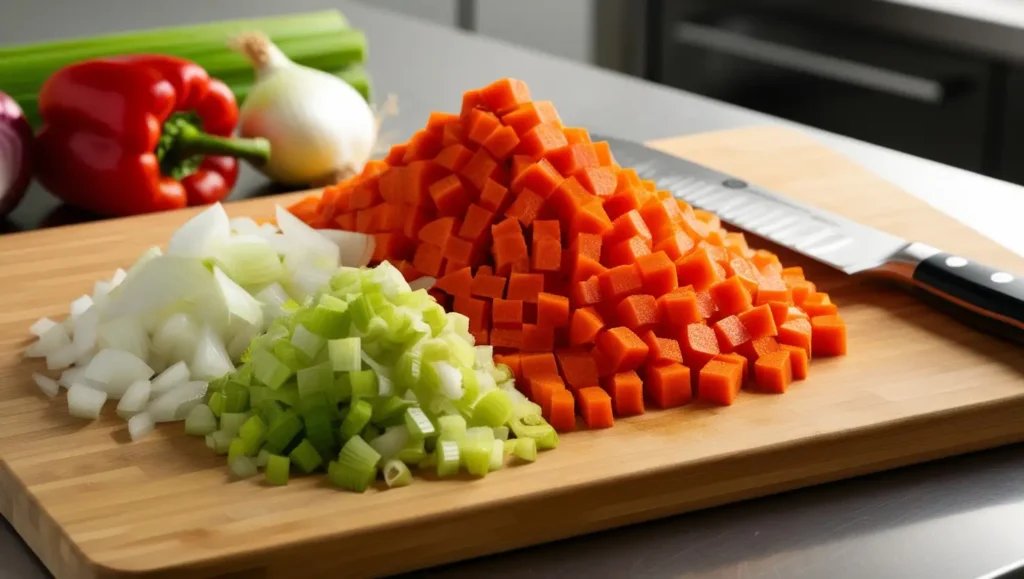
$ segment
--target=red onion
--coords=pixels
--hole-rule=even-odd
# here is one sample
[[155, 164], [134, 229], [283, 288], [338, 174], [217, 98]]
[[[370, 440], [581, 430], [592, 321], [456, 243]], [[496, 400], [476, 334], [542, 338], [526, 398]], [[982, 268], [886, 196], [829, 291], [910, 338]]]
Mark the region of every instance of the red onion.
[[31, 178], [31, 168], [33, 132], [21, 108], [11, 97], [0, 91], [0, 216], [8, 214], [15, 208], [22, 198]]

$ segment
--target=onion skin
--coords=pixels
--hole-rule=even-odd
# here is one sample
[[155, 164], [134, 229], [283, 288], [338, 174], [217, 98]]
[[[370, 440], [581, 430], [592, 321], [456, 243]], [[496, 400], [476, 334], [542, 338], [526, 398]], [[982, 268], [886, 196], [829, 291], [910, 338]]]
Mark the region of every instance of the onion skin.
[[[9, 214], [20, 202], [31, 180], [32, 170], [32, 145], [34, 137], [32, 129], [19, 105], [8, 95], [0, 91], [0, 139], [7, 142], [0, 145], [0, 150], [11, 147], [8, 156], [0, 157], [0, 164], [13, 163], [13, 166], [0, 168], [0, 216]], [[14, 156], [9, 156], [12, 151]]]

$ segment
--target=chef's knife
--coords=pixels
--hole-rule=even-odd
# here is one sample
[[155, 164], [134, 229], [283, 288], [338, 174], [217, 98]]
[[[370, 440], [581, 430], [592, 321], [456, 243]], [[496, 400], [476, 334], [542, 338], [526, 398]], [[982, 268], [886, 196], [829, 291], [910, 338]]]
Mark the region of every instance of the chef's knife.
[[906, 240], [811, 206], [806, 205], [728, 175], [630, 141], [615, 138], [599, 137], [608, 141], [618, 164], [635, 169], [643, 178], [655, 181], [659, 190], [666, 190], [694, 207], [716, 213], [724, 223], [761, 237], [848, 274], [873, 274], [895, 278], [918, 290], [933, 304], [950, 313], [962, 315], [965, 321], [979, 325], [989, 332], [1024, 344], [1024, 276], [994, 268], [913, 240]]

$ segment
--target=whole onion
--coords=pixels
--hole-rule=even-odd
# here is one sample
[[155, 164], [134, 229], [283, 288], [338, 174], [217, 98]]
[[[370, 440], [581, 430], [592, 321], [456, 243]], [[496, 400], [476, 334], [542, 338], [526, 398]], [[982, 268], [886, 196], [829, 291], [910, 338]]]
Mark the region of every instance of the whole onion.
[[8, 95], [0, 91], [0, 216], [10, 213], [21, 200], [29, 184], [31, 177], [32, 145], [33, 135], [32, 129], [19, 105]]

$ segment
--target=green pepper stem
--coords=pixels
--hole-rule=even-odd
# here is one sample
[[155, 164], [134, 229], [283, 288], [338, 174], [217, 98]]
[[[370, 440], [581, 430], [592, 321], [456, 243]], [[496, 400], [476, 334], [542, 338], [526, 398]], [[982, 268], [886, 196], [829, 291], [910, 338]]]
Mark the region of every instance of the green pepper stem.
[[270, 142], [264, 138], [236, 139], [211, 135], [203, 132], [190, 123], [179, 123], [177, 127], [179, 131], [175, 138], [174, 148], [176, 154], [181, 156], [206, 155], [219, 155], [241, 158], [259, 166], [269, 160], [270, 152]]

